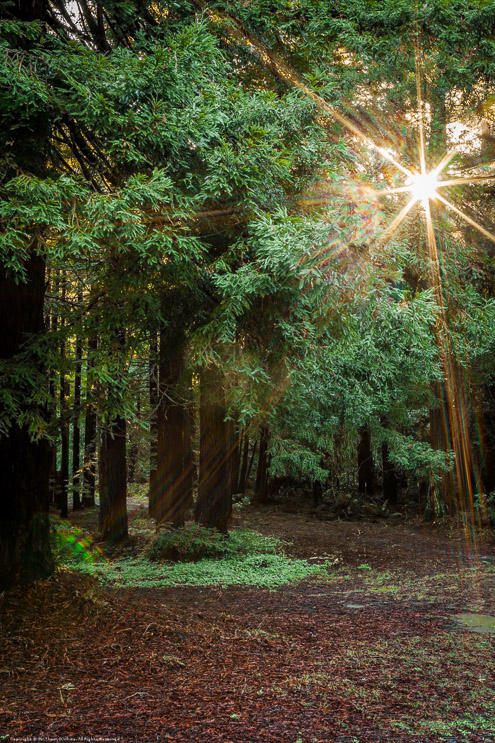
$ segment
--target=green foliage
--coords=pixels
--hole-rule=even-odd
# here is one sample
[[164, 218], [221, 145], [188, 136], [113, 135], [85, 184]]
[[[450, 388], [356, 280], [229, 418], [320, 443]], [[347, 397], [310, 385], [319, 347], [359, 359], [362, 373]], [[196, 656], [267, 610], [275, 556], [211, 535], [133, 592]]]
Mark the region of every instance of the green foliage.
[[252, 554], [220, 559], [202, 559], [195, 563], [157, 564], [144, 558], [128, 559], [121, 559], [112, 564], [98, 565], [80, 564], [77, 569], [100, 577], [101, 582], [109, 582], [118, 587], [161, 587], [179, 585], [194, 585], [198, 586], [217, 585], [248, 585], [271, 588], [306, 579], [313, 575], [326, 575], [326, 567], [311, 565], [303, 560], [290, 559], [277, 554]]
[[315, 575], [327, 575], [327, 566], [310, 565], [307, 561], [288, 558], [282, 552], [284, 544], [279, 538], [265, 536], [253, 531], [231, 531], [228, 536], [194, 525], [181, 530], [163, 533], [146, 556], [120, 558], [113, 561], [105, 559], [101, 551], [82, 530], [58, 519], [52, 519], [50, 532], [52, 548], [58, 567], [63, 566], [98, 577], [101, 582], [121, 587], [162, 587], [176, 585], [249, 585], [271, 588], [305, 579]]
[[63, 565], [69, 567], [76, 567], [81, 564], [92, 565], [102, 562], [104, 560], [102, 552], [89, 535], [79, 528], [74, 526], [67, 522], [51, 517], [50, 520], [50, 539], [51, 547], [56, 565]]
[[233, 559], [237, 557], [261, 554], [276, 554], [281, 552], [283, 548], [283, 543], [275, 537], [267, 537], [253, 531], [237, 530], [224, 534], [212, 529], [208, 529], [197, 524], [192, 524], [182, 529], [163, 532], [158, 538], [148, 553], [149, 559], [156, 561], [168, 561], [183, 562], [196, 561], [202, 558], [207, 559]]

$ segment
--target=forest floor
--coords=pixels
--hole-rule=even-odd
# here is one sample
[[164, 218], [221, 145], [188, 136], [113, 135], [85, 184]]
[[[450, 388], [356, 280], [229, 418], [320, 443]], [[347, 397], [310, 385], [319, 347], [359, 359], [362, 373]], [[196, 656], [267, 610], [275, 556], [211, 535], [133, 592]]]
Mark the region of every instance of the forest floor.
[[[238, 508], [232, 528], [247, 528], [288, 540], [287, 554], [331, 566], [328, 573], [274, 589], [253, 586], [133, 588], [101, 587], [93, 577], [64, 569], [26, 591], [16, 589], [5, 594], [0, 605], [0, 741], [95, 741], [199, 743], [346, 743], [495, 743], [495, 552], [493, 542], [480, 539], [475, 550], [452, 524], [426, 525], [417, 520], [394, 518], [371, 521], [329, 521], [309, 507], [282, 502], [261, 508]], [[147, 525], [136, 521], [135, 541], [141, 539]], [[90, 528], [87, 514], [76, 514], [74, 519]]]

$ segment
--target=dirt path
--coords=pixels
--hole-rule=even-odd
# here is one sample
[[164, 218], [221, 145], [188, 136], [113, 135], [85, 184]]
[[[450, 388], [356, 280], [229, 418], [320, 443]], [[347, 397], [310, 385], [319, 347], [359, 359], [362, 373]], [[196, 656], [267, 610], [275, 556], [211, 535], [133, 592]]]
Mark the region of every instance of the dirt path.
[[484, 559], [467, 554], [459, 535], [414, 524], [325, 522], [313, 518], [309, 510], [300, 516], [274, 506], [262, 510], [246, 509], [237, 517], [237, 525], [290, 539], [292, 553], [306, 558], [331, 557], [339, 570], [330, 581], [312, 580], [274, 590], [232, 587], [102, 590], [91, 579], [64, 571], [27, 592], [6, 594], [0, 616], [2, 625], [0, 720], [0, 740], [84, 740], [98, 737], [129, 742], [171, 741], [178, 743], [380, 743], [495, 742], [494, 635], [469, 632], [453, 618], [466, 611], [495, 615], [494, 548], [485, 543], [481, 551]]

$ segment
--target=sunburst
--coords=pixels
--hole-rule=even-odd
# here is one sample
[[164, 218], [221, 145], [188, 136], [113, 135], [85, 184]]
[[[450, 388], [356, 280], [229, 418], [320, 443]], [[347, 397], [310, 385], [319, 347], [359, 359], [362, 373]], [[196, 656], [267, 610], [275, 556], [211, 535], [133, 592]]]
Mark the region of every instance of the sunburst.
[[[437, 329], [437, 343], [443, 360], [448, 414], [445, 426], [450, 429], [452, 445], [456, 456], [456, 467], [460, 489], [467, 479], [470, 505], [473, 493], [466, 473], [470, 465], [469, 459], [470, 443], [466, 425], [465, 408], [459, 375], [459, 370], [447, 340], [448, 336], [446, 332], [448, 321], [442, 299], [442, 275], [440, 271], [437, 246], [431, 210], [431, 203], [439, 203], [457, 215], [488, 239], [495, 242], [495, 236], [445, 197], [442, 193], [449, 187], [492, 181], [495, 176], [461, 176], [445, 177], [447, 167], [456, 155], [455, 151], [447, 152], [433, 169], [427, 168], [424, 129], [426, 113], [421, 93], [421, 63], [419, 45], [416, 45], [416, 81], [418, 116], [418, 167], [407, 167], [401, 163], [400, 159], [365, 133], [359, 125], [345, 116], [308, 86], [298, 71], [279, 55], [265, 46], [260, 40], [248, 32], [239, 21], [226, 13], [222, 13], [222, 18], [227, 24], [231, 38], [248, 48], [251, 53], [255, 54], [268, 69], [287, 85], [297, 88], [316, 104], [320, 112], [340, 125], [396, 168], [405, 178], [405, 183], [397, 188], [377, 191], [377, 197], [382, 197], [402, 192], [411, 194], [409, 200], [378, 238], [379, 245], [391, 237], [417, 203], [426, 223], [427, 244], [432, 266], [432, 285], [436, 292], [440, 314], [439, 325]], [[208, 12], [207, 4], [200, 0], [196, 0], [198, 5]]]

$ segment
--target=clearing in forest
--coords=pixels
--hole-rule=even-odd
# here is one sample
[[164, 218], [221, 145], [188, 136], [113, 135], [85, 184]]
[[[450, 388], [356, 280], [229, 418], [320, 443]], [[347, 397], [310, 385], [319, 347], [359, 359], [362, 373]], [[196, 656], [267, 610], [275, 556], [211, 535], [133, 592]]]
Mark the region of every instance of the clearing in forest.
[[306, 509], [292, 514], [286, 506], [274, 505], [261, 509], [245, 508], [236, 515], [235, 528], [253, 530], [291, 542], [282, 555], [288, 566], [295, 558], [317, 567], [302, 580], [272, 587], [263, 586], [263, 573], [270, 570], [269, 555], [253, 562], [253, 585], [117, 587], [115, 583], [99, 585], [94, 577], [61, 568], [54, 579], [41, 582], [24, 593], [17, 589], [3, 595], [2, 612], [0, 740], [79, 740], [103, 738], [125, 742], [224, 743], [462, 743], [495, 743], [495, 555], [492, 543], [480, 542], [477, 550], [467, 549], [462, 536], [455, 529], [393, 519], [370, 522], [325, 521]]

